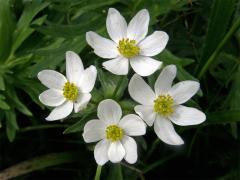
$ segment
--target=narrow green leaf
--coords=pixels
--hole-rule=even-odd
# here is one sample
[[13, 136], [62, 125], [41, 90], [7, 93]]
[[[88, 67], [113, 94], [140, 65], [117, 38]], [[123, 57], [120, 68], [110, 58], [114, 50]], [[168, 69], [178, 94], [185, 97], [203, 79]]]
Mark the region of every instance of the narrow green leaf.
[[211, 64], [212, 64], [223, 47], [226, 43], [237, 30], [239, 29], [240, 25], [240, 16], [234, 23], [228, 32], [224, 37], [217, 47], [216, 48], [215, 50], [204, 65], [202, 66], [204, 67], [200, 68], [200, 72], [198, 74], [198, 78], [201, 79], [202, 77], [208, 69]]
[[45, 48], [40, 50], [40, 49], [36, 51], [33, 51], [33, 53], [39, 55], [44, 56], [44, 58], [38, 59], [37, 63], [33, 66], [31, 67], [30, 72], [29, 71], [31, 77], [36, 77], [37, 73], [42, 70], [47, 68], [54, 69], [65, 59], [65, 52], [69, 50], [71, 50], [77, 53], [81, 52], [82, 50], [86, 45], [85, 34], [83, 34], [83, 35], [75, 37], [74, 39], [58, 40], [57, 44], [55, 44], [55, 46], [50, 48], [48, 47]]
[[165, 49], [165, 50], [158, 55], [156, 56], [159, 60], [163, 61], [164, 65], [175, 64], [175, 65], [186, 66], [193, 63], [194, 61], [193, 59], [185, 58], [181, 58], [174, 55], [169, 51]]
[[9, 0], [0, 0], [0, 62], [2, 62], [6, 60], [8, 58], [11, 51], [12, 41], [12, 32], [14, 27], [14, 23], [10, 9], [10, 4]]
[[7, 110], [11, 109], [10, 108], [10, 107], [5, 101], [0, 98], [0, 109]]
[[[233, 84], [232, 82], [231, 90], [229, 94], [229, 101], [230, 109], [235, 110], [236, 110], [240, 108], [240, 66], [239, 64], [237, 70], [233, 79]], [[236, 139], [238, 136], [238, 127], [236, 122], [232, 123], [231, 124], [232, 134]]]
[[201, 71], [203, 67], [207, 62], [210, 57], [216, 49], [219, 44], [222, 40], [223, 39], [228, 27], [229, 27], [230, 19], [234, 10], [235, 0], [214, 0], [213, 3], [209, 22], [208, 27], [208, 29], [206, 37], [204, 44], [202, 53], [199, 66], [199, 72]]
[[79, 17], [85, 13], [88, 13], [90, 11], [98, 9], [96, 8], [100, 8], [102, 7], [111, 5], [117, 2], [119, 2], [119, 0], [105, 0], [101, 2], [95, 3], [95, 1], [92, 1], [92, 2], [88, 0], [89, 1], [81, 1], [76, 3], [78, 4], [75, 4], [77, 8], [76, 7], [76, 11], [75, 13], [72, 17], [71, 20], [77, 19]]
[[[29, 26], [30, 27], [25, 27], [25, 28], [21, 30], [23, 31], [17, 32], [20, 34], [16, 36], [13, 44], [13, 48], [12, 51], [15, 52], [18, 48], [24, 41], [25, 40], [34, 32], [34, 29]], [[45, 20], [46, 20], [47, 16], [47, 15], [44, 16], [39, 18], [33, 21], [32, 24], [37, 25], [42, 25]]]
[[78, 159], [79, 153], [75, 152], [62, 152], [58, 153], [54, 153], [48, 154], [31, 159], [21, 162], [18, 164], [12, 166], [0, 172], [0, 179], [9, 179], [33, 172], [33, 171], [40, 170], [45, 168], [62, 164], [67, 163], [78, 161]]
[[[13, 47], [13, 51], [15, 51], [28, 36], [32, 33], [32, 29], [30, 29], [30, 25], [35, 16], [42, 10], [48, 6], [50, 2], [46, 2], [42, 3], [41, 1], [33, 1], [31, 2], [27, 2], [25, 6], [24, 10], [17, 24], [16, 30], [14, 31], [13, 38], [15, 43], [14, 43]], [[40, 24], [44, 21], [46, 17], [42, 17], [35, 21], [36, 24]]]
[[5, 111], [6, 121], [6, 125], [7, 135], [10, 142], [11, 142], [15, 139], [16, 133], [16, 132], [19, 128], [16, 120], [16, 115], [14, 110], [10, 110], [12, 111]]
[[73, 38], [82, 34], [84, 34], [90, 29], [98, 29], [102, 28], [104, 23], [104, 19], [100, 17], [96, 13], [92, 18], [90, 13], [89, 18], [86, 22], [82, 22], [78, 24], [71, 25], [69, 25], [49, 24], [48, 26], [44, 26], [34, 25], [33, 27], [38, 31], [46, 35], [51, 35], [52, 37], [56, 37]]
[[66, 129], [64, 130], [63, 134], [66, 134], [79, 132], [83, 130], [84, 126], [89, 119], [87, 118], [88, 116], [88, 114], [86, 115], [77, 122]]
[[240, 109], [236, 110], [233, 110], [223, 111], [211, 113], [207, 115], [207, 119], [206, 123], [228, 123], [239, 122], [240, 120]]
[[3, 76], [0, 74], [0, 90], [4, 91], [5, 89], [5, 85]]
[[8, 94], [8, 98], [10, 98], [12, 100], [14, 108], [15, 106], [17, 110], [24, 114], [28, 116], [32, 116], [32, 114], [28, 108], [20, 101], [15, 91], [13, 90], [15, 89], [11, 89], [9, 88], [7, 92]]

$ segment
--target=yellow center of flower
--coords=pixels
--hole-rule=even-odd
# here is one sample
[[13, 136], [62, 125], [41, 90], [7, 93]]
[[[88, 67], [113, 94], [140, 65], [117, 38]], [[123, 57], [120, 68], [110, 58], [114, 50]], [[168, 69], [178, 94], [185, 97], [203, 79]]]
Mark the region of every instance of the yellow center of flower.
[[127, 58], [130, 58], [135, 56], [139, 54], [140, 50], [140, 48], [136, 45], [136, 41], [134, 40], [129, 40], [127, 37], [126, 39], [122, 38], [124, 39], [120, 40], [117, 48], [121, 55]]
[[63, 89], [63, 94], [66, 99], [69, 100], [73, 101], [77, 99], [78, 95], [78, 89], [76, 85], [74, 83], [66, 82]]
[[167, 116], [171, 115], [172, 114], [174, 110], [173, 109], [173, 102], [174, 104], [173, 98], [169, 95], [160, 95], [156, 100], [155, 98], [154, 105], [154, 111], [160, 114], [160, 115]]
[[113, 141], [111, 142], [117, 141], [122, 139], [123, 135], [124, 134], [123, 129], [116, 125], [109, 125], [106, 129], [106, 138], [111, 141]]

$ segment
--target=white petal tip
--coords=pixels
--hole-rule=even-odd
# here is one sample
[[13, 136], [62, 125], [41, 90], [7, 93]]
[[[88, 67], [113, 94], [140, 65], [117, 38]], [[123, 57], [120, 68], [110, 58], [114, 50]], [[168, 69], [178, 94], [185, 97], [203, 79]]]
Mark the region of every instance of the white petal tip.
[[43, 72], [41, 70], [39, 73], [38, 71], [37, 77], [40, 81], [41, 76]]
[[46, 117], [45, 120], [48, 121], [52, 121], [61, 120], [59, 119], [55, 119], [48, 117]]
[[170, 64], [172, 65], [168, 65], [164, 68], [167, 69], [168, 69], [168, 68], [172, 70], [172, 71], [176, 71], [177, 70], [176, 65]]
[[92, 65], [88, 67], [94, 72], [97, 73], [97, 70], [95, 66]]
[[144, 13], [148, 13], [149, 15], [149, 11], [147, 9], [143, 9], [138, 12]]
[[118, 12], [115, 8], [109, 8], [108, 13], [113, 13]]
[[[177, 141], [179, 142], [168, 142], [162, 141], [165, 143], [172, 146], [179, 146], [184, 144], [184, 141], [182, 140]], [[161, 139], [160, 138], [160, 140], [161, 140]]]
[[92, 35], [95, 33], [91, 31], [87, 32], [86, 33], [86, 39], [87, 43], [91, 46], [94, 46], [92, 44], [93, 42]]
[[66, 51], [66, 53], [67, 55], [76, 54], [75, 52], [68, 50], [70, 51]]

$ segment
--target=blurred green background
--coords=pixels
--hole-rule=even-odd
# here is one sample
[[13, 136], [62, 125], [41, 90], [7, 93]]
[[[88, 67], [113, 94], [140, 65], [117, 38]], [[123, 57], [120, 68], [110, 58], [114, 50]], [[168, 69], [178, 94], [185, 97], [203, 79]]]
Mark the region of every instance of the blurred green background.
[[[104, 60], [97, 57], [86, 43], [85, 33], [90, 30], [95, 31], [107, 37], [105, 24], [108, 8], [113, 7], [119, 10], [128, 21], [141, 9], [145, 8], [149, 10], [151, 19], [148, 35], [155, 30], [163, 30], [169, 34], [170, 39], [166, 49], [155, 58], [167, 64], [176, 64], [178, 69], [177, 81], [189, 79], [199, 80], [201, 84], [201, 92], [186, 104], [198, 108], [207, 114], [207, 121], [198, 126], [175, 127], [185, 141], [185, 146], [170, 146], [159, 141], [150, 127], [146, 136], [137, 138], [138, 143], [139, 161], [134, 165], [123, 163], [114, 165], [109, 163], [103, 167], [101, 176], [103, 180], [170, 179], [203, 179], [234, 180], [240, 179], [240, 140], [239, 136], [240, 104], [240, 0], [45, 0], [0, 0], [0, 179], [13, 178], [19, 180], [81, 179], [93, 179], [96, 171], [96, 164], [92, 152], [94, 144], [84, 144], [82, 137], [83, 125], [89, 120], [96, 117], [96, 106], [102, 99], [109, 98], [117, 100], [121, 105], [125, 113], [133, 112], [134, 103], [130, 98], [126, 89], [128, 81], [132, 74], [123, 77], [115, 76], [101, 69], [101, 64]], [[98, 78], [93, 94], [93, 98], [87, 109], [63, 121], [48, 122], [44, 119], [50, 111], [39, 102], [38, 95], [45, 89], [36, 78], [37, 73], [41, 70], [50, 68], [65, 73], [65, 53], [68, 49], [79, 53], [86, 67], [94, 63], [98, 68]], [[145, 79], [152, 85], [160, 71]]]

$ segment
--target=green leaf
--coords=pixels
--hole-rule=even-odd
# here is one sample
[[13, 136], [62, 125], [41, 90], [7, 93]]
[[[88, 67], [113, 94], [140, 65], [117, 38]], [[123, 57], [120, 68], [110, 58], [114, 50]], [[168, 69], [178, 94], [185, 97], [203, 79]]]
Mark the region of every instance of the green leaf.
[[10, 108], [10, 107], [4, 100], [0, 98], [0, 109], [7, 110], [11, 109]]
[[236, 110], [233, 110], [223, 111], [211, 113], [207, 115], [207, 119], [206, 123], [228, 123], [239, 122], [240, 120], [240, 109]]
[[102, 90], [105, 98], [108, 98], [119, 99], [123, 96], [124, 92], [128, 85], [128, 80], [127, 76], [120, 76], [114, 75], [108, 72], [103, 72], [100, 68], [98, 71], [98, 77], [101, 84]]
[[[235, 110], [239, 109], [240, 105], [240, 65], [238, 65], [238, 67], [233, 79], [233, 84], [232, 82], [231, 90], [229, 94], [229, 101], [230, 109]], [[235, 122], [231, 124], [232, 134], [236, 139], [238, 135], [238, 127], [236, 122]]]
[[42, 49], [39, 49], [35, 51], [33, 51], [33, 53], [39, 55], [44, 56], [44, 58], [40, 58], [36, 59], [38, 60], [36, 64], [35, 65], [31, 67], [30, 72], [29, 72], [31, 77], [36, 77], [37, 73], [42, 70], [47, 68], [54, 69], [62, 63], [62, 62], [65, 58], [65, 52], [69, 50], [71, 50], [77, 53], [81, 52], [82, 50], [86, 45], [85, 34], [84, 35], [78, 36], [72, 39], [60, 40], [59, 39], [55, 45], [54, 43], [54, 47], [50, 46], [51, 47], [46, 47]]
[[12, 33], [14, 26], [14, 24], [12, 16], [10, 9], [10, 5], [9, 0], [0, 0], [0, 63], [2, 60], [2, 62], [6, 60], [8, 58], [11, 51], [12, 43]]
[[72, 125], [65, 130], [64, 130], [63, 134], [66, 134], [79, 132], [83, 130], [85, 123], [89, 120], [87, 118], [83, 118], [76, 123]]
[[214, 0], [213, 3], [209, 22], [208, 27], [208, 29], [206, 37], [204, 44], [199, 66], [199, 72], [201, 71], [203, 67], [207, 62], [208, 60], [224, 37], [229, 26], [230, 21], [235, 5], [235, 0]]
[[[61, 152], [59, 153], [52, 153], [44, 155], [31, 159], [21, 162], [8, 168], [3, 171], [0, 172], [0, 179], [12, 179], [15, 177], [16, 177], [38, 170], [53, 166], [59, 165], [61, 164], [74, 162], [79, 160], [76, 158], [79, 154], [79, 152]], [[11, 172], [15, 172], [16, 173], [11, 173]]]
[[193, 63], [194, 61], [193, 59], [185, 58], [180, 58], [174, 55], [169, 51], [166, 49], [158, 55], [156, 57], [162, 61], [163, 61], [164, 65], [175, 64], [175, 65], [186, 66]]
[[89, 117], [94, 114], [96, 114], [96, 109], [97, 109], [95, 104], [88, 104], [88, 106], [77, 114], [73, 115], [73, 118], [76, 118], [81, 116], [81, 119], [77, 122], [72, 125], [66, 129], [65, 130], [63, 133], [64, 134], [74, 133], [78, 132], [83, 131], [83, 129], [85, 125], [89, 120]]
[[[14, 43], [13, 48], [14, 52], [21, 44], [33, 31], [30, 27], [30, 25], [33, 19], [38, 13], [49, 5], [49, 2], [40, 3], [42, 2], [40, 1], [34, 1], [26, 3], [24, 10], [17, 24], [16, 30], [15, 30], [13, 38], [15, 43]], [[42, 24], [46, 18], [46, 16], [44, 16], [36, 20], [35, 21], [34, 23], [38, 24]]]
[[104, 19], [102, 18], [100, 18], [98, 14], [92, 14], [94, 15], [89, 14], [88, 17], [89, 19], [85, 22], [80, 22], [82, 23], [71, 25], [73, 24], [68, 25], [50, 24], [48, 26], [44, 26], [34, 25], [33, 27], [38, 31], [46, 35], [51, 35], [52, 37], [56, 37], [73, 38], [82, 34], [84, 34], [90, 29], [100, 29], [102, 28], [104, 23]]
[[5, 85], [3, 76], [0, 74], [0, 90], [4, 91], [5, 89]]
[[[19, 33], [19, 35], [14, 35], [16, 36], [14, 42], [12, 51], [15, 52], [18, 48], [24, 41], [25, 40], [34, 32], [34, 29], [30, 27], [30, 24], [29, 27], [24, 27], [24, 29], [20, 30], [19, 31], [19, 32], [17, 32], [18, 30], [17, 29], [15, 33]], [[47, 15], [44, 16], [39, 18], [33, 21], [32, 24], [36, 25], [40, 25], [43, 24], [44, 20], [45, 21], [47, 17]]]
[[92, 1], [91, 3], [91, 0], [86, 0], [88, 1], [84, 0], [86, 1], [81, 1], [74, 5], [78, 5], [74, 7], [76, 8], [74, 15], [71, 18], [71, 20], [75, 20], [76, 19], [85, 13], [89, 13], [89, 11], [94, 11], [98, 8], [101, 8], [102, 7], [111, 5], [117, 2], [119, 2], [119, 0], [105, 0], [101, 2], [95, 3], [97, 1], [93, 0]]
[[32, 113], [28, 109], [19, 99], [15, 91], [14, 90], [14, 89], [9, 88], [7, 92], [8, 94], [8, 98], [12, 100], [13, 104], [14, 107], [19, 111], [24, 114], [28, 116], [32, 116]]
[[215, 49], [224, 36], [229, 25], [232, 14], [235, 7], [235, 0], [214, 0], [213, 3], [210, 17], [209, 21], [208, 30], [204, 44], [204, 48], [202, 54], [200, 65], [206, 61], [208, 59]]
[[240, 105], [240, 65], [238, 65], [237, 71], [236, 71], [234, 76], [233, 81], [231, 88], [231, 90], [229, 94], [230, 106], [231, 109], [239, 109]]
[[10, 142], [11, 142], [15, 139], [16, 133], [16, 132], [19, 128], [16, 120], [16, 115], [14, 110], [10, 110], [12, 111], [5, 111], [6, 120], [6, 124], [7, 136]]

